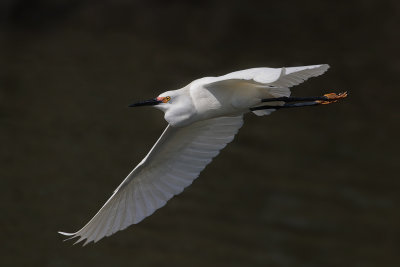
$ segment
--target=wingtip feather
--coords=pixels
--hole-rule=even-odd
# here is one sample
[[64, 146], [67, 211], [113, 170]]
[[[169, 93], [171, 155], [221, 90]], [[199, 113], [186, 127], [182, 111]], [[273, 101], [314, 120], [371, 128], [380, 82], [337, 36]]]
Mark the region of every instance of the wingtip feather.
[[60, 231], [56, 232], [58, 233], [65, 236], [71, 236], [76, 234], [74, 233], [69, 233]]

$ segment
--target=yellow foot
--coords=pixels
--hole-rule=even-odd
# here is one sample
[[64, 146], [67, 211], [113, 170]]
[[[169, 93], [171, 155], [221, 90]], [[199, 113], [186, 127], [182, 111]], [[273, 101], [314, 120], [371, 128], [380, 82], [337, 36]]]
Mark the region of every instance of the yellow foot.
[[340, 94], [332, 93], [326, 94], [323, 96], [327, 98], [327, 100], [317, 100], [316, 102], [319, 104], [328, 104], [337, 102], [340, 99], [346, 98], [348, 96], [347, 92], [339, 93]]

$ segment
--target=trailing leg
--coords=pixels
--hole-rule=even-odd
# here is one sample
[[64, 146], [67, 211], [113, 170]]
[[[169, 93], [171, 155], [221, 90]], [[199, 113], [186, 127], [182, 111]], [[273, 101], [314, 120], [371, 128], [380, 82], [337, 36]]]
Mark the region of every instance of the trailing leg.
[[[340, 99], [347, 98], [347, 92], [337, 94], [333, 93], [325, 94], [324, 96], [310, 97], [284, 97], [272, 98], [262, 99], [261, 102], [273, 102], [277, 101], [290, 102], [298, 102], [300, 103], [290, 103], [292, 104], [285, 103], [284, 105], [276, 106], [267, 105], [250, 108], [251, 111], [267, 109], [272, 109], [291, 108], [295, 107], [314, 106], [322, 104], [328, 104], [337, 102]], [[310, 101], [308, 102], [300, 102], [301, 101]]]

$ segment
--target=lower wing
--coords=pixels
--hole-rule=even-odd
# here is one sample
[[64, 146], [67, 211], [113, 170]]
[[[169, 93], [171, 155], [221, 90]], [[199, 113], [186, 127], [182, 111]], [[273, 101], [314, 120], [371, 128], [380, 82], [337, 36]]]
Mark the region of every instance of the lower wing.
[[86, 239], [84, 245], [92, 241], [96, 242], [105, 236], [109, 236], [118, 231], [126, 228], [132, 224], [138, 223], [159, 208], [165, 205], [168, 200], [180, 193], [196, 179], [200, 173], [211, 161], [234, 137], [243, 123], [242, 115], [234, 117], [221, 117], [197, 122], [182, 128], [167, 127], [159, 139], [141, 163], [132, 171], [98, 212], [83, 228], [74, 233], [67, 233], [59, 232], [72, 238], [79, 237], [76, 243]]

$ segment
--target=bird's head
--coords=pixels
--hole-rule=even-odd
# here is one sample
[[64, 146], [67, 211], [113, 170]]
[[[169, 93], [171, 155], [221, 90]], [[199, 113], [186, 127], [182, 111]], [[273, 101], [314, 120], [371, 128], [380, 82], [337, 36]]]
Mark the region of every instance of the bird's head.
[[164, 92], [155, 98], [139, 102], [129, 105], [129, 107], [152, 106], [163, 111], [165, 114], [165, 119], [172, 125], [176, 125], [184, 123], [189, 123], [188, 119], [194, 115], [196, 111], [193, 105], [190, 95], [186, 89], [182, 89]]
[[179, 108], [183, 105], [187, 105], [188, 95], [185, 90], [179, 89], [181, 90], [177, 90], [167, 91], [161, 94], [157, 97], [147, 100], [139, 102], [129, 105], [129, 107], [152, 106], [165, 112], [171, 109], [174, 109]]
[[129, 105], [129, 107], [147, 106], [157, 106], [164, 103], [164, 104], [169, 102], [171, 99], [171, 97], [169, 96], [158, 96], [158, 97], [151, 99], [143, 101], [142, 101]]

